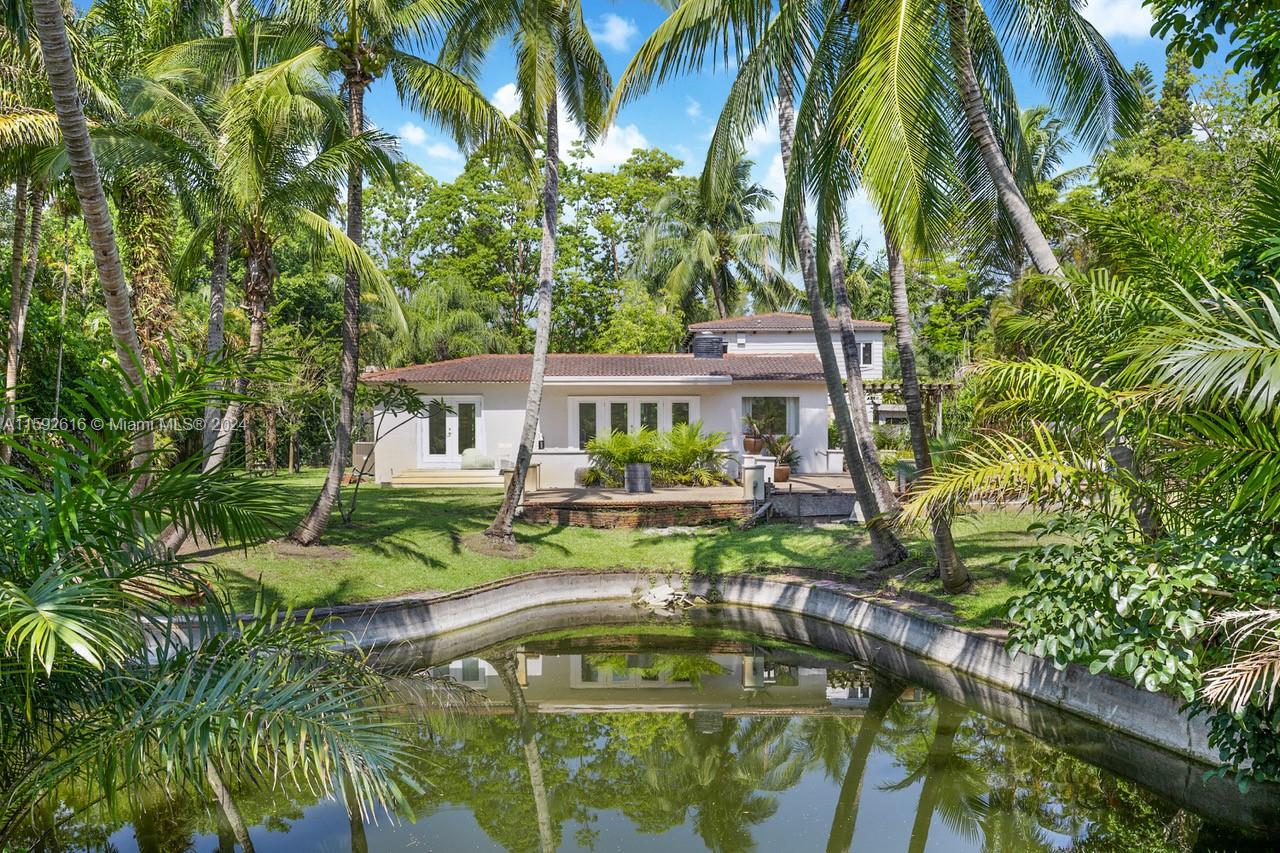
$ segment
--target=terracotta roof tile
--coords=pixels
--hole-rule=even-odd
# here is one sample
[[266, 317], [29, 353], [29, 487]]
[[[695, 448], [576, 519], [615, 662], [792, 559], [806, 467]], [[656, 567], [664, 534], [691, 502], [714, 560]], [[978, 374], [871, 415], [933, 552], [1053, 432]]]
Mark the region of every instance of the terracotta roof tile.
[[[602, 378], [641, 377], [725, 376], [735, 381], [822, 381], [823, 375], [817, 357], [811, 354], [726, 355], [721, 358], [695, 358], [690, 354], [550, 354], [548, 358], [547, 377], [551, 379], [566, 377], [598, 377]], [[446, 361], [366, 373], [361, 378], [364, 382], [501, 383], [528, 383], [531, 371], [532, 355], [495, 355], [474, 356]]]
[[[776, 312], [742, 316], [696, 323], [689, 326], [690, 331], [726, 332], [799, 331], [809, 331], [813, 328], [812, 319], [809, 314]], [[886, 331], [891, 328], [890, 324], [876, 321], [853, 319], [853, 327], [859, 330]], [[833, 332], [837, 327], [835, 318], [828, 318]]]

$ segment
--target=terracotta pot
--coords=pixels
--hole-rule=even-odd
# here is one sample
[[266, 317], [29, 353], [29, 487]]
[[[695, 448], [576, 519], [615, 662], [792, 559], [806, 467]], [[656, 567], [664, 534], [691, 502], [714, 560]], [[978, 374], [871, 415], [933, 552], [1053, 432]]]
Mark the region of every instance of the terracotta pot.
[[763, 448], [763, 439], [758, 436], [750, 436], [744, 435], [743, 442], [744, 452], [750, 454], [759, 454]]
[[790, 465], [775, 465], [774, 470], [774, 483], [783, 483], [788, 482], [791, 471]]

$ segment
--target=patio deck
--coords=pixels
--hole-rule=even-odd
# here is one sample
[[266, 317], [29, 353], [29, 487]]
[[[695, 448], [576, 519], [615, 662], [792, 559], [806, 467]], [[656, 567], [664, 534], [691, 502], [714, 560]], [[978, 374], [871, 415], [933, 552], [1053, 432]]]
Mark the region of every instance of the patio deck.
[[[594, 488], [582, 487], [539, 490], [528, 494], [524, 504], [546, 505], [611, 506], [646, 503], [653, 504], [697, 504], [731, 502], [750, 502], [743, 497], [743, 488], [739, 485], [710, 487], [682, 487], [656, 488], [650, 493], [629, 493], [620, 488]], [[852, 493], [850, 477], [844, 474], [793, 474], [787, 483], [775, 485], [775, 496], [796, 493], [815, 493], [819, 494]]]
[[[651, 493], [629, 493], [622, 489], [581, 487], [539, 490], [525, 495], [524, 516], [528, 521], [600, 528], [663, 527], [706, 524], [749, 517], [758, 507], [757, 503], [744, 497], [741, 485], [713, 487], [686, 487], [656, 488]], [[777, 485], [768, 499], [777, 515], [788, 518], [847, 518], [853, 510], [852, 488], [848, 476], [836, 474], [794, 474], [787, 483]]]

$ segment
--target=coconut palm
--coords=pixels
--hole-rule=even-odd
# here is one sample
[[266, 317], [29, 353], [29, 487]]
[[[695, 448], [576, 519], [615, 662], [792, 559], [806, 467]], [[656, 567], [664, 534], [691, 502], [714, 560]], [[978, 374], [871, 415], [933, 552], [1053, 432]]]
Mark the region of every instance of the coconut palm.
[[704, 315], [709, 302], [719, 318], [728, 317], [747, 301], [757, 311], [791, 310], [797, 303], [795, 287], [784, 277], [778, 262], [778, 223], [759, 222], [756, 217], [773, 207], [774, 194], [749, 178], [753, 164], [740, 147], [731, 154], [733, 162], [724, 181], [702, 183], [696, 195], [672, 193], [661, 199], [653, 212], [635, 263], [635, 274], [652, 279], [665, 293], [669, 302], [688, 316]]
[[80, 204], [104, 295], [112, 335], [120, 364], [128, 381], [135, 386], [142, 386], [142, 355], [129, 297], [128, 289], [105, 193], [92, 148], [81, 98], [79, 81], [71, 54], [63, 8], [57, 0], [32, 0], [33, 16], [39, 36], [42, 57], [75, 188]]
[[[747, 2], [720, 4], [693, 2], [680, 4], [640, 49], [621, 80], [613, 102], [614, 108], [660, 81], [702, 65], [709, 48], [735, 46], [737, 54], [745, 52], [711, 142], [702, 181], [703, 193], [713, 192], [732, 176], [742, 139], [765, 119], [771, 106], [776, 106], [784, 167], [790, 172], [796, 133], [795, 99], [798, 82], [809, 72], [808, 61], [822, 32], [813, 23], [831, 15], [830, 5], [816, 0], [788, 0], [775, 9], [771, 3]], [[826, 265], [820, 271], [819, 256], [806, 216], [804, 193], [789, 193], [793, 209], [788, 217], [787, 236], [797, 252], [824, 375], [858, 503], [866, 520], [898, 508], [898, 502], [882, 472], [869, 421], [867, 399], [861, 380], [861, 363], [848, 296], [838, 225], [829, 229]], [[823, 297], [822, 278], [831, 283], [848, 382], [841, 379], [828, 331], [831, 326]], [[879, 563], [893, 563], [906, 554], [891, 532], [872, 529]]]
[[495, 39], [510, 36], [516, 59], [516, 85], [520, 99], [517, 122], [530, 138], [539, 139], [543, 149], [542, 224], [534, 349], [525, 417], [514, 471], [497, 514], [485, 535], [506, 545], [513, 543], [512, 526], [516, 509], [520, 505], [540, 419], [545, 371], [550, 339], [551, 308], [559, 202], [560, 116], [561, 105], [589, 145], [604, 130], [606, 107], [612, 83], [608, 69], [593, 42], [579, 0], [460, 0], [456, 19], [463, 23], [450, 31], [441, 56], [444, 63], [474, 77]]
[[[401, 101], [430, 120], [450, 130], [458, 140], [467, 143], [499, 137], [519, 140], [520, 134], [479, 91], [471, 80], [439, 64], [420, 59], [412, 50], [429, 36], [466, 23], [462, 19], [450, 17], [451, 1], [427, 2], [420, 0], [351, 0], [338, 4], [318, 4], [308, 1], [281, 0], [278, 5], [284, 16], [320, 30], [331, 61], [340, 74], [349, 110], [349, 132], [353, 137], [365, 131], [364, 100], [366, 92], [384, 73], [392, 75]], [[289, 536], [292, 541], [310, 545], [320, 540], [335, 504], [349, 455], [359, 363], [359, 316], [361, 275], [350, 263], [345, 270], [339, 410], [329, 469], [321, 491], [308, 513]], [[357, 160], [348, 170], [346, 190], [346, 228], [348, 238], [358, 247], [363, 241], [363, 169]]]
[[405, 324], [403, 329], [391, 321], [375, 325], [372, 347], [372, 362], [390, 367], [408, 364], [438, 361], [486, 353], [511, 351], [510, 341], [493, 323], [497, 313], [496, 300], [489, 294], [477, 290], [461, 279], [448, 277], [437, 281], [423, 281], [416, 286], [402, 306]]

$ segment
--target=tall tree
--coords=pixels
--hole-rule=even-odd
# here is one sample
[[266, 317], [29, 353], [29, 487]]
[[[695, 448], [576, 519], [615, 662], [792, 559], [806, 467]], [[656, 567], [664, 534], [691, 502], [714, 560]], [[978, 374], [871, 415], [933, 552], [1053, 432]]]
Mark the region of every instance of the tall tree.
[[[808, 22], [812, 14], [821, 18], [823, 3], [812, 0], [787, 0], [774, 11], [773, 4], [750, 0], [730, 4], [682, 3], [639, 50], [620, 82], [612, 104], [614, 108], [664, 79], [701, 66], [708, 51], [721, 45], [728, 56], [730, 44], [745, 53], [713, 136], [702, 178], [702, 192], [712, 194], [735, 176], [741, 141], [763, 121], [772, 105], [777, 108], [783, 166], [790, 172], [796, 130], [795, 91], [817, 34]], [[870, 428], [866, 396], [860, 378], [860, 361], [839, 256], [833, 256], [825, 272], [838, 286], [837, 319], [846, 366], [847, 386], [841, 377], [830, 335], [831, 326], [821, 292], [819, 258], [800, 192], [795, 198], [796, 209], [788, 220], [789, 240], [795, 247], [829, 395], [858, 502], [865, 520], [896, 509], [898, 504], [881, 471]], [[906, 553], [891, 532], [871, 526], [879, 562], [892, 564]]]
[[58, 0], [32, 0], [33, 15], [39, 37], [44, 62], [74, 184], [81, 208], [103, 292], [113, 339], [122, 370], [130, 383], [137, 387], [142, 385], [142, 354], [133, 317], [128, 288], [105, 193], [92, 148], [67, 34], [64, 11]]
[[[907, 293], [905, 264], [900, 250], [890, 230], [886, 225], [885, 234], [897, 350], [902, 380], [902, 395], [906, 410], [913, 454], [918, 476], [927, 476], [934, 470], [923, 415], [922, 395], [916, 365], [914, 336]], [[956, 550], [948, 513], [938, 509], [930, 515], [933, 547], [939, 573], [945, 591], [951, 593], [960, 592], [968, 588], [970, 581], [969, 575]]]
[[462, 0], [459, 19], [467, 24], [450, 31], [442, 56], [448, 64], [474, 75], [495, 39], [510, 35], [516, 58], [516, 86], [520, 97], [519, 124], [531, 138], [540, 139], [543, 147], [542, 231], [537, 292], [535, 338], [526, 411], [514, 471], [497, 514], [485, 535], [505, 545], [514, 544], [513, 520], [522, 498], [541, 413], [544, 378], [549, 347], [559, 201], [560, 103], [589, 144], [604, 130], [606, 106], [613, 83], [605, 63], [594, 44], [584, 18], [580, 0]]
[[[364, 98], [367, 91], [380, 75], [390, 70], [402, 101], [431, 120], [448, 128], [461, 140], [483, 139], [499, 135], [512, 136], [506, 119], [478, 90], [472, 81], [438, 64], [424, 61], [405, 49], [433, 29], [465, 24], [463, 20], [443, 18], [440, 10], [449, 5], [400, 0], [350, 0], [326, 9], [321, 19], [304, 21], [318, 27], [327, 43], [330, 57], [341, 75], [349, 109], [349, 133], [353, 138], [365, 132]], [[361, 274], [354, 264], [347, 263], [344, 282], [339, 409], [330, 463], [324, 484], [310, 510], [290, 534], [291, 541], [306, 545], [319, 542], [335, 506], [349, 456], [359, 364], [360, 300]], [[346, 188], [346, 233], [355, 247], [363, 245], [363, 168], [358, 159], [350, 163]], [[312, 4], [289, 5], [289, 13], [308, 19], [315, 12]]]
[[751, 163], [740, 146], [728, 155], [733, 161], [723, 166], [727, 176], [721, 180], [700, 182], [698, 193], [671, 192], [658, 202], [645, 233], [634, 272], [654, 279], [672, 306], [695, 318], [705, 311], [704, 304], [710, 303], [717, 317], [722, 319], [740, 311], [746, 302], [756, 311], [793, 310], [799, 302], [795, 288], [783, 274], [779, 260], [778, 223], [757, 221], [757, 217], [773, 206], [774, 193], [750, 179]]

